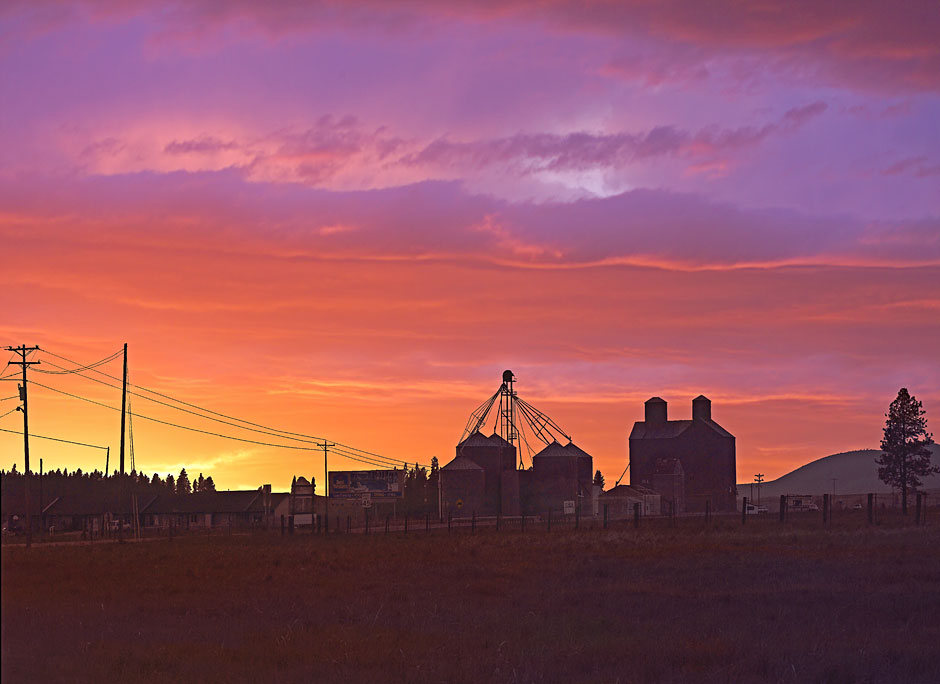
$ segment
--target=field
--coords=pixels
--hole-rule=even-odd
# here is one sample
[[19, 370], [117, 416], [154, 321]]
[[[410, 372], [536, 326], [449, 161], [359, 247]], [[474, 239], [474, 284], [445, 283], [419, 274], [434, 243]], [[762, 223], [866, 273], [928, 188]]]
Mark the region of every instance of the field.
[[2, 549], [2, 673], [4, 684], [28, 681], [349, 682], [938, 682], [940, 673], [940, 524], [917, 527], [888, 516], [869, 528], [860, 514], [825, 530], [815, 521], [716, 521], [707, 530], [702, 521], [589, 530], [467, 531], [375, 535], [196, 535], [140, 542]]

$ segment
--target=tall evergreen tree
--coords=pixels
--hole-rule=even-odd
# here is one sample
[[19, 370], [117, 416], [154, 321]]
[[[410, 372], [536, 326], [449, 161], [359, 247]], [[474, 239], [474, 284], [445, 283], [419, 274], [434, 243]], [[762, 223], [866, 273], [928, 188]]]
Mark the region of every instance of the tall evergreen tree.
[[191, 493], [191, 487], [189, 478], [185, 468], [183, 468], [178, 476], [176, 484], [176, 493], [182, 495], [186, 495]]
[[600, 487], [602, 490], [605, 485], [605, 479], [600, 470], [598, 469], [594, 475], [593, 484]]
[[174, 494], [176, 491], [176, 485], [174, 476], [172, 474], [168, 474], [165, 480], [165, 486], [169, 493]]
[[901, 388], [896, 399], [890, 404], [881, 445], [882, 453], [877, 461], [879, 478], [887, 484], [900, 489], [902, 494], [902, 512], [907, 515], [907, 495], [909, 489], [915, 491], [921, 484], [920, 478], [940, 471], [940, 467], [931, 467], [931, 452], [928, 447], [933, 443], [932, 435], [927, 431], [926, 411], [922, 408], [922, 403], [910, 394], [906, 388]]
[[203, 483], [201, 491], [205, 491], [212, 492], [217, 491], [212, 477], [208, 476]]

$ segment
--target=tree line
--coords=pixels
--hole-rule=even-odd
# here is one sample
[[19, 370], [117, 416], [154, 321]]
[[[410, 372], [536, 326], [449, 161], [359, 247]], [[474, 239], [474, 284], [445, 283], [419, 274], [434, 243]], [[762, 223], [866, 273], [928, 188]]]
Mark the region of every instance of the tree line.
[[[116, 471], [110, 476], [99, 470], [87, 471], [77, 468], [70, 472], [67, 468], [43, 472], [41, 485], [47, 502], [58, 496], [77, 493], [94, 497], [107, 497], [124, 494], [185, 496], [196, 493], [217, 491], [212, 476], [205, 477], [201, 472], [195, 480], [191, 480], [184, 467], [176, 478], [171, 473], [162, 478], [157, 472], [150, 476], [142, 472], [132, 471], [123, 475]], [[15, 464], [10, 471], [0, 470], [3, 495], [22, 490], [24, 475]], [[38, 474], [34, 470], [31, 474], [30, 492], [39, 491], [40, 484]]]

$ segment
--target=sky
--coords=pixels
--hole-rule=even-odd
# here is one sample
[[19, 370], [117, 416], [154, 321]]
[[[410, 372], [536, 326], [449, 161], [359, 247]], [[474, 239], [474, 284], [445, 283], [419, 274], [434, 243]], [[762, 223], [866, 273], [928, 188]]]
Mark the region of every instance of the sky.
[[[74, 374], [38, 373], [102, 360], [128, 344], [129, 382], [238, 419], [336, 441], [401, 462], [449, 462], [471, 411], [497, 390], [503, 369], [514, 370], [520, 395], [551, 416], [588, 452], [611, 485], [628, 465], [628, 433], [651, 395], [667, 399], [670, 419], [689, 419], [693, 396], [712, 398], [714, 419], [737, 437], [738, 481], [769, 480], [826, 454], [878, 445], [888, 404], [904, 386], [940, 417], [940, 22], [937, 2], [666, 0], [488, 2], [367, 1], [289, 3], [12, 0], [0, 5], [0, 233], [4, 247], [0, 344], [40, 346], [30, 373], [30, 433], [110, 448], [113, 469], [119, 440], [121, 390]], [[322, 452], [238, 442], [136, 417], [133, 422], [135, 465], [145, 473], [205, 472], [222, 488], [287, 487], [294, 475], [323, 477]], [[32, 438], [31, 467], [104, 469], [102, 449]], [[132, 396], [132, 410], [148, 418], [257, 441], [287, 443]], [[23, 467], [21, 424], [9, 365], [1, 393], [0, 468]], [[333, 453], [330, 470], [369, 466]], [[120, 358], [96, 369], [121, 376]]]

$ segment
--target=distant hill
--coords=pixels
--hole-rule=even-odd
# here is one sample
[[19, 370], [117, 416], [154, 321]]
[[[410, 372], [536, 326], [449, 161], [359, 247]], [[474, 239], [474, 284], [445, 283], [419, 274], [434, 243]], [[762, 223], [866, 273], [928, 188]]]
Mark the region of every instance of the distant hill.
[[[761, 488], [761, 495], [765, 500], [784, 494], [808, 494], [819, 495], [833, 491], [832, 478], [836, 478], [835, 491], [839, 494], [868, 493], [890, 493], [891, 489], [878, 479], [876, 459], [883, 452], [875, 449], [866, 449], [840, 453], [824, 457], [809, 463], [775, 480], [765, 482]], [[940, 474], [935, 474], [923, 479], [923, 486], [928, 490], [940, 489]], [[940, 465], [940, 446], [935, 444], [931, 446], [932, 453], [932, 465]], [[750, 496], [750, 483], [738, 484], [738, 496]]]

